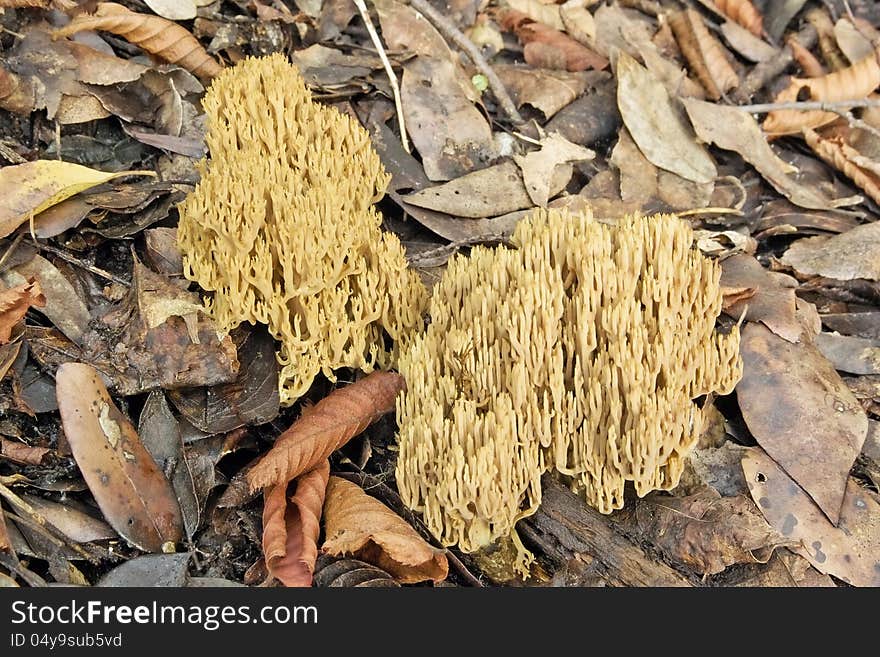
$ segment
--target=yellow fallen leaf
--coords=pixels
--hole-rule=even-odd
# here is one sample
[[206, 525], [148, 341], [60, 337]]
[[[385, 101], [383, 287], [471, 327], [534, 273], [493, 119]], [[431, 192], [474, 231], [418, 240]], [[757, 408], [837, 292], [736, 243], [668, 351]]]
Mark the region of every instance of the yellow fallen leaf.
[[125, 176], [136, 175], [157, 176], [153, 171], [130, 171], [111, 173], [96, 170], [73, 163], [54, 160], [39, 160], [18, 165], [3, 167], [0, 171], [0, 238], [7, 236], [15, 230], [29, 218], [85, 190], [113, 179]]

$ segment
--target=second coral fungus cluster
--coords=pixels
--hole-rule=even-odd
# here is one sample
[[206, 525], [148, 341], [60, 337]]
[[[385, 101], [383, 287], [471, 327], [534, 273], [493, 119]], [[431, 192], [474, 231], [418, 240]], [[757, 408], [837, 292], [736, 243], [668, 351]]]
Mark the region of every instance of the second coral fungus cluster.
[[474, 248], [469, 258], [455, 257], [433, 292], [430, 307], [431, 325], [399, 360], [409, 388], [398, 401], [400, 452], [396, 475], [402, 497], [409, 506], [422, 512], [429, 528], [445, 544], [472, 551], [513, 533], [515, 521], [536, 511], [541, 499], [540, 476], [552, 468], [568, 476], [590, 504], [605, 513], [622, 507], [625, 481], [633, 481], [638, 494], [675, 487], [681, 475], [684, 455], [695, 445], [702, 425], [701, 411], [691, 400], [708, 392], [730, 393], [741, 375], [737, 329], [727, 335], [715, 334], [714, 325], [721, 308], [720, 267], [691, 248], [692, 232], [687, 224], [672, 216], [626, 219], [614, 226], [596, 222], [589, 216], [540, 211], [518, 225], [514, 238], [517, 249]]
[[416, 273], [408, 268], [402, 247], [395, 235], [381, 231], [381, 217], [372, 204], [383, 196], [388, 178], [366, 132], [354, 119], [314, 102], [296, 68], [281, 55], [248, 60], [219, 74], [202, 101], [208, 118], [207, 144], [211, 157], [201, 165], [201, 182], [180, 207], [179, 239], [187, 275], [213, 294], [207, 305], [220, 330], [228, 331], [243, 322], [264, 323], [279, 342], [281, 402], [290, 404], [305, 393], [319, 372], [333, 380], [336, 368], [370, 369], [392, 365], [394, 351], [388, 344], [401, 342], [412, 331], [420, 329], [427, 294]]

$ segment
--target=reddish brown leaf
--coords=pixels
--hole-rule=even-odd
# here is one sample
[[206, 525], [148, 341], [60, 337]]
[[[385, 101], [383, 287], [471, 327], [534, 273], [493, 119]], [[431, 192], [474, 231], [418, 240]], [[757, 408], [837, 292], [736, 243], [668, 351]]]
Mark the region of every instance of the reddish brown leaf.
[[135, 13], [123, 6], [112, 2], [101, 2], [93, 14], [79, 14], [66, 26], [54, 31], [53, 38], [69, 36], [85, 30], [103, 30], [120, 36], [166, 61], [180, 66], [190, 71], [203, 80], [210, 80], [223, 69], [207, 52], [190, 32], [178, 24], [158, 16]]
[[24, 464], [37, 465], [42, 464], [47, 454], [53, 450], [43, 447], [35, 447], [0, 437], [0, 456], [13, 461]]
[[317, 542], [320, 532], [320, 518], [330, 470], [329, 461], [325, 461], [313, 469], [297, 478], [296, 491], [289, 504], [286, 493], [287, 482], [264, 489], [263, 532], [262, 538], [264, 558], [270, 574], [289, 587], [310, 587], [318, 553]]
[[723, 46], [709, 31], [699, 13], [691, 8], [671, 14], [669, 22], [681, 51], [707, 92], [709, 98], [716, 100], [723, 94], [738, 85], [739, 81], [737, 74], [728, 61]]
[[174, 544], [182, 538], [183, 526], [179, 505], [170, 484], [143, 445], [133, 426], [114, 404], [95, 369], [83, 363], [65, 363], [58, 368], [56, 375], [56, 394], [64, 432], [72, 452], [85, 480], [105, 518], [117, 532], [137, 547], [152, 552], [169, 549], [168, 543]]
[[388, 372], [375, 372], [355, 383], [334, 391], [306, 412], [286, 431], [279, 437], [271, 449], [248, 473], [248, 482], [252, 489], [262, 488], [285, 483], [310, 470], [384, 414], [393, 410], [397, 394], [403, 389], [404, 381], [399, 374]]
[[44, 307], [46, 302], [39, 281], [32, 276], [23, 284], [4, 290], [0, 292], [0, 345], [8, 343], [11, 337], [12, 329], [24, 316], [31, 306]]
[[763, 18], [761, 14], [750, 0], [715, 0], [715, 3], [719, 10], [735, 22], [749, 30], [753, 35], [761, 37], [763, 29]]
[[747, 323], [742, 332], [740, 348], [744, 366], [743, 377], [736, 389], [738, 401], [746, 424], [758, 443], [813, 499], [835, 525], [838, 521], [849, 472], [864, 443], [868, 428], [866, 414], [833, 367], [814, 345], [805, 340], [793, 344], [777, 336], [758, 323]]
[[[549, 54], [548, 46], [560, 54], [560, 61], [564, 61], [567, 71], [582, 71], [590, 68], [598, 70], [603, 69], [608, 65], [608, 60], [562, 32], [542, 23], [535, 21], [522, 12], [509, 9], [500, 13], [502, 24], [506, 30], [513, 31], [525, 46], [524, 54], [527, 62], [533, 66], [544, 67], [555, 62], [556, 57]], [[542, 46], [529, 48], [532, 43], [544, 44]]]
[[403, 583], [414, 583], [428, 580], [443, 581], [448, 574], [448, 562], [444, 552], [428, 544], [413, 528], [379, 501], [366, 494], [360, 487], [344, 479], [331, 477], [328, 484], [324, 509], [326, 538], [321, 551], [335, 556], [350, 555], [381, 568]]

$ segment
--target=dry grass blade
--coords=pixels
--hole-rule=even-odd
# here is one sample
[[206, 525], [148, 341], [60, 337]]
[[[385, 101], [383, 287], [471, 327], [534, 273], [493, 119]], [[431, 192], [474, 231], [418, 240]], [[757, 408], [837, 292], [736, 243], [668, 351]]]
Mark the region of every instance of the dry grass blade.
[[8, 343], [14, 326], [23, 318], [31, 306], [43, 307], [46, 303], [45, 297], [42, 293], [40, 282], [34, 277], [30, 277], [26, 283], [4, 290], [0, 294], [0, 345]]
[[286, 493], [287, 483], [281, 483], [264, 490], [263, 533], [262, 538], [264, 557], [269, 573], [288, 587], [310, 587], [318, 553], [317, 542], [320, 532], [320, 518], [330, 470], [329, 461], [324, 461], [314, 469], [298, 477], [296, 491], [289, 504]]
[[222, 66], [212, 58], [191, 33], [180, 25], [158, 16], [135, 13], [120, 4], [104, 2], [99, 4], [94, 13], [77, 15], [68, 25], [53, 32], [53, 38], [69, 36], [85, 30], [100, 30], [110, 32], [124, 38], [163, 60], [180, 66], [188, 70], [204, 81], [211, 79], [222, 71]]
[[750, 0], [715, 0], [715, 4], [722, 13], [735, 22], [749, 30], [754, 35], [760, 37], [763, 31], [763, 18], [761, 14]]
[[394, 409], [396, 396], [403, 388], [404, 382], [400, 374], [385, 372], [374, 372], [358, 382], [333, 392], [305, 413], [286, 431], [279, 437], [271, 449], [248, 473], [248, 482], [252, 489], [262, 488], [285, 483], [314, 467], [380, 417]]
[[698, 12], [690, 9], [677, 12], [670, 17], [669, 22], [681, 50], [707, 92], [709, 98], [716, 100], [739, 83], [738, 76], [726, 58], [723, 46], [709, 31]]
[[441, 581], [448, 576], [448, 562], [444, 553], [425, 542], [413, 528], [379, 501], [368, 495], [357, 485], [337, 477], [331, 477], [328, 484], [324, 510], [325, 518], [326, 539], [322, 547], [323, 552], [336, 556], [349, 555], [380, 567], [403, 583], [414, 583], [428, 580]]
[[[880, 172], [864, 166], [866, 158], [857, 150], [848, 144], [839, 136], [824, 136], [809, 128], [804, 130], [804, 136], [807, 143], [814, 152], [823, 160], [846, 175], [874, 201], [880, 204]], [[880, 166], [878, 163], [871, 163], [875, 167]]]
[[[848, 67], [819, 78], [792, 78], [789, 86], [778, 94], [773, 102], [816, 101], [834, 102], [849, 100], [864, 99], [880, 85], [880, 65], [873, 54]], [[768, 114], [762, 127], [769, 136], [777, 136], [800, 133], [803, 129], [820, 127], [836, 120], [839, 115], [831, 112], [817, 111], [777, 110]], [[802, 97], [805, 92], [809, 94], [807, 98]]]

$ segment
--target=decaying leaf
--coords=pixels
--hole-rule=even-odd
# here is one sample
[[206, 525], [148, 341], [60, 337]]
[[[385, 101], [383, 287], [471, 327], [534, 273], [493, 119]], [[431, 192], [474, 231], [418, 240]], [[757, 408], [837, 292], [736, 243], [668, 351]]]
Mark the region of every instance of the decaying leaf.
[[741, 254], [726, 259], [721, 263], [722, 271], [720, 282], [722, 290], [737, 289], [753, 290], [753, 293], [738, 301], [734, 300], [727, 301], [729, 295], [725, 294], [724, 313], [738, 320], [746, 310], [745, 320], [762, 323], [777, 335], [790, 342], [798, 342], [804, 329], [796, 318], [796, 295], [797, 281], [791, 277], [781, 273], [768, 271], [752, 256]]
[[850, 469], [861, 450], [868, 428], [867, 417], [858, 402], [829, 362], [812, 343], [804, 341], [794, 344], [780, 338], [758, 323], [748, 323], [742, 331], [741, 350], [744, 366], [743, 376], [736, 389], [739, 405], [748, 428], [759, 444], [813, 499], [833, 523], [837, 524]]
[[709, 98], [716, 100], [739, 84], [738, 75], [726, 58], [723, 46], [708, 30], [701, 15], [696, 10], [687, 9], [673, 14], [669, 17], [669, 23], [674, 33], [680, 49], [706, 90]]
[[429, 580], [437, 582], [444, 580], [448, 574], [448, 563], [444, 552], [429, 545], [410, 525], [380, 502], [367, 494], [358, 485], [337, 477], [330, 477], [324, 507], [326, 541], [322, 544], [322, 551], [335, 556], [350, 555], [382, 568], [403, 583], [413, 583]]
[[695, 245], [705, 254], [716, 257], [727, 256], [738, 253], [754, 254], [757, 249], [757, 241], [750, 236], [736, 231], [726, 230], [728, 231], [694, 230]]
[[736, 563], [767, 562], [774, 547], [784, 542], [783, 537], [770, 527], [747, 496], [724, 497], [708, 486], [693, 494], [683, 497], [672, 497], [666, 494], [652, 493], [635, 504], [634, 519], [640, 534], [649, 540], [673, 561], [695, 570], [701, 574], [715, 574]]
[[[557, 29], [535, 20], [523, 13], [514, 9], [502, 10], [500, 15], [501, 21], [505, 29], [513, 31], [524, 45], [524, 58], [530, 65], [546, 68], [563, 68], [569, 71], [582, 71], [590, 68], [600, 70], [608, 66], [608, 60]], [[558, 66], [549, 66], [551, 58]], [[553, 56], [554, 52], [559, 57], [558, 62]]]
[[856, 227], [833, 237], [815, 237], [799, 240], [790, 247], [781, 258], [783, 263], [792, 267], [800, 274], [820, 276], [845, 281], [857, 279], [880, 280], [880, 222], [876, 221]]
[[263, 529], [262, 543], [265, 562], [270, 574], [289, 587], [310, 587], [318, 553], [317, 542], [320, 532], [320, 519], [330, 471], [329, 461], [325, 461], [296, 479], [296, 491], [288, 503], [286, 481], [264, 489]]
[[836, 370], [854, 374], [869, 375], [880, 374], [880, 340], [876, 339], [854, 337], [822, 332], [815, 337], [816, 346], [820, 351], [834, 366]]
[[752, 0], [715, 0], [715, 4], [720, 11], [740, 25], [744, 27], [756, 36], [760, 37], [763, 30], [763, 17], [751, 1]]
[[748, 162], [777, 190], [797, 205], [808, 208], [821, 209], [861, 203], [861, 197], [829, 199], [816, 189], [798, 183], [791, 175], [793, 167], [777, 156], [767, 142], [754, 118], [747, 113], [733, 106], [727, 106], [691, 99], [682, 99], [697, 135], [703, 142], [715, 144], [721, 148], [737, 152]]
[[450, 180], [482, 166], [495, 156], [490, 125], [461, 89], [453, 61], [421, 56], [405, 64], [401, 88], [401, 96], [407, 128], [414, 144], [422, 158], [425, 173], [430, 180]]
[[787, 588], [796, 587], [806, 587], [813, 588], [820, 587], [833, 588], [837, 586], [831, 577], [818, 571], [804, 557], [786, 548], [777, 549], [766, 565], [753, 565], [730, 580], [725, 584], [740, 587], [783, 587]]
[[42, 464], [46, 457], [52, 450], [45, 447], [34, 447], [17, 441], [9, 440], [0, 435], [0, 458], [23, 464], [38, 465]]
[[373, 565], [359, 560], [347, 558], [336, 558], [322, 553], [318, 558], [314, 575], [314, 582], [316, 587], [346, 588], [350, 587], [391, 588], [399, 588], [400, 584], [387, 572]]
[[252, 490], [288, 482], [324, 461], [336, 450], [362, 431], [380, 417], [394, 409], [396, 397], [405, 384], [399, 374], [387, 372], [375, 372], [352, 384], [336, 390], [312, 407], [306, 410], [296, 422], [276, 440], [275, 444], [248, 473], [248, 481]]
[[10, 341], [13, 328], [25, 315], [31, 306], [43, 307], [46, 301], [38, 281], [32, 277], [23, 284], [0, 291], [0, 345], [4, 345]]
[[527, 193], [535, 205], [542, 207], [546, 207], [550, 197], [554, 174], [560, 166], [576, 162], [590, 160], [595, 157], [595, 152], [582, 146], [574, 144], [557, 133], [553, 133], [541, 140], [541, 146], [540, 150], [530, 152], [523, 156], [514, 156], [515, 161], [522, 171], [523, 180]]
[[172, 551], [184, 533], [180, 509], [172, 487], [143, 445], [133, 426], [114, 404], [95, 369], [83, 363], [66, 363], [58, 368], [56, 375], [56, 391], [63, 429], [70, 448], [86, 482], [105, 518], [118, 533], [140, 549], [151, 552]]
[[673, 103], [663, 84], [650, 72], [625, 52], [621, 52], [616, 63], [618, 82], [617, 100], [623, 121], [637, 145], [648, 160], [660, 168], [665, 169], [693, 182], [708, 183], [715, 178], [717, 171], [714, 163], [705, 148], [696, 141], [683, 114]]
[[804, 131], [804, 138], [807, 143], [819, 157], [848, 177], [871, 198], [876, 202], [880, 203], [880, 164], [860, 154], [858, 150], [847, 144], [841, 136], [835, 135], [824, 136], [807, 127]]
[[186, 552], [175, 554], [155, 554], [138, 556], [125, 562], [111, 570], [94, 585], [100, 587], [172, 587], [178, 588], [186, 586], [188, 579], [187, 570], [192, 554]]
[[589, 3], [584, 0], [568, 0], [559, 5], [559, 13], [563, 27], [558, 29], [564, 29], [572, 38], [589, 47], [594, 48], [597, 34], [596, 24], [592, 14], [586, 9]]
[[537, 69], [509, 64], [495, 64], [493, 68], [518, 106], [530, 105], [541, 111], [548, 119], [584, 93], [588, 83], [586, 76], [591, 74]]
[[88, 168], [77, 164], [55, 160], [39, 160], [0, 168], [0, 237], [6, 237], [33, 216], [50, 207], [87, 189], [116, 178], [133, 175], [143, 175], [156, 176], [153, 171], [132, 171], [109, 173]]
[[747, 29], [732, 21], [726, 21], [721, 27], [721, 32], [730, 47], [749, 61], [758, 62], [765, 62], [771, 60], [779, 54], [779, 50], [751, 33]]
[[620, 181], [620, 198], [627, 202], [632, 201], [643, 205], [658, 196], [657, 168], [647, 159], [633, 140], [628, 130], [623, 126], [619, 132], [619, 138], [613, 150], [609, 162], [618, 168]]
[[[782, 90], [773, 100], [777, 103], [802, 100], [831, 102], [865, 98], [880, 85], [880, 65], [874, 53], [848, 67], [819, 78], [800, 78], [792, 77], [789, 86]], [[818, 110], [803, 111], [793, 110], [775, 110], [767, 115], [762, 126], [765, 133], [771, 136], [778, 136], [798, 133], [807, 128], [816, 128], [835, 121], [839, 116], [835, 113]]]
[[533, 21], [545, 24], [557, 30], [562, 31], [566, 29], [564, 24], [560, 15], [560, 7], [556, 4], [549, 4], [536, 0], [505, 0], [506, 4], [515, 10], [524, 14]]
[[870, 492], [862, 489], [854, 478], [847, 479], [839, 520], [833, 525], [805, 492], [762, 449], [750, 448], [741, 463], [752, 497], [770, 524], [787, 538], [799, 541], [801, 545], [798, 551], [819, 571], [836, 577], [855, 586], [880, 587], [880, 505]]
[[183, 27], [162, 17], [136, 13], [119, 4], [110, 2], [100, 2], [93, 14], [79, 14], [67, 25], [54, 31], [53, 38], [70, 36], [85, 30], [100, 30], [110, 32], [120, 36], [167, 62], [178, 65], [188, 70], [204, 81], [208, 81], [217, 75], [223, 68], [212, 58], [191, 33]]
[[107, 523], [87, 513], [76, 506], [75, 500], [66, 500], [62, 503], [57, 502], [34, 495], [23, 493], [20, 497], [33, 508], [54, 527], [71, 540], [78, 543], [85, 543], [93, 541], [116, 539], [118, 535]]

